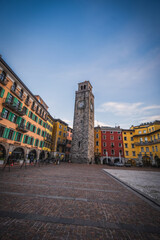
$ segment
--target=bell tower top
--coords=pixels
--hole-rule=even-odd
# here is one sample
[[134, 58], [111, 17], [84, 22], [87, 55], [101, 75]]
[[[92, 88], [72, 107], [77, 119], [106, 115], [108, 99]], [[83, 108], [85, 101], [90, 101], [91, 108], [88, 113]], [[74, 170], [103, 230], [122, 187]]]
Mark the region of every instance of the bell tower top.
[[88, 81], [83, 81], [85, 82], [78, 83], [78, 91], [82, 92], [83, 91], [91, 91], [92, 93], [92, 86], [90, 82]]

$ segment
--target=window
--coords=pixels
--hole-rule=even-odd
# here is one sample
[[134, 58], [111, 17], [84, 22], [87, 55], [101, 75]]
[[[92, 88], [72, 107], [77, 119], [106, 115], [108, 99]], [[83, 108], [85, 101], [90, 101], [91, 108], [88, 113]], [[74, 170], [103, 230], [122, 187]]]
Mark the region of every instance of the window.
[[151, 132], [151, 129], [149, 129], [149, 132]]
[[111, 153], [113, 156], [115, 153], [115, 152], [112, 148]]
[[59, 125], [59, 128], [62, 129], [62, 125]]
[[39, 141], [40, 140], [36, 139], [35, 144], [35, 146], [38, 146]]
[[12, 140], [13, 135], [14, 131], [12, 130], [10, 130], [8, 135], [8, 139]]
[[4, 95], [5, 90], [1, 87], [0, 88], [0, 97], [2, 98]]
[[66, 128], [64, 126], [64, 131], [66, 131]]
[[133, 152], [132, 150], [132, 156], [135, 156], [136, 155], [134, 150]]
[[5, 109], [4, 111], [3, 109], [3, 118], [8, 119], [9, 113], [9, 111]]
[[103, 146], [106, 147], [106, 142], [103, 142]]
[[4, 133], [5, 127], [1, 126], [0, 127], [0, 137], [2, 137]]
[[133, 141], [133, 137], [131, 137], [131, 141]]
[[148, 140], [146, 136], [145, 138], [145, 142], [149, 141]]
[[143, 138], [140, 138], [140, 142], [143, 142]]
[[152, 150], [154, 153], [154, 146], [152, 146]]
[[110, 131], [110, 134], [113, 134], [113, 131]]
[[80, 140], [78, 143], [78, 147], [80, 148], [81, 144]]
[[35, 120], [37, 123], [38, 118], [35, 114]]
[[111, 143], [111, 147], [114, 147], [114, 143]]
[[99, 136], [99, 134], [96, 134], [96, 138], [100, 137]]
[[32, 136], [30, 140], [30, 145], [33, 145], [34, 138]]
[[106, 136], [104, 134], [103, 137], [104, 141], [106, 138]]
[[127, 137], [124, 137], [124, 140], [127, 141]]
[[127, 157], [129, 154], [129, 152], [127, 151], [125, 151]]
[[146, 133], [146, 130], [143, 130], [143, 133]]
[[83, 86], [81, 86], [81, 90], [83, 90]]
[[156, 136], [154, 134], [154, 140], [156, 140]]
[[39, 124], [42, 125], [42, 121], [43, 120], [39, 119]]
[[152, 135], [150, 138], [152, 142]]
[[110, 137], [111, 140], [114, 140], [114, 136], [112, 134]]
[[159, 140], [160, 138], [160, 134], [158, 132], [157, 137]]
[[152, 127], [152, 131], [154, 131], [154, 127]]
[[125, 148], [128, 148], [128, 144], [126, 142], [125, 144]]
[[132, 132], [130, 132], [130, 135], [132, 135]]
[[28, 94], [25, 102], [27, 105], [29, 102], [29, 96]]
[[132, 148], [135, 148], [134, 144], [131, 144]]
[[149, 147], [146, 147], [146, 152], [149, 152]]
[[24, 143], [27, 143], [28, 142], [28, 138], [30, 137], [26, 136], [25, 135], [25, 139]]
[[99, 146], [99, 142], [97, 140], [96, 142], [96, 146]]
[[122, 133], [118, 131], [118, 134], [120, 134]]
[[17, 87], [17, 84], [14, 82], [11, 88], [12, 91], [15, 91]]
[[106, 149], [104, 149], [103, 152], [104, 155], [106, 155]]
[[137, 132], [140, 134], [141, 134], [141, 131]]
[[21, 140], [21, 133], [17, 133], [16, 141], [20, 142]]
[[123, 153], [122, 150], [119, 150], [119, 152], [122, 156]]
[[60, 137], [62, 132], [60, 131], [59, 131], [59, 132]]
[[35, 134], [36, 128], [33, 124], [32, 132], [34, 132]]
[[30, 112], [30, 118], [33, 118], [33, 114], [34, 113]]
[[3, 71], [0, 75], [0, 80], [3, 81], [4, 81], [6, 77], [6, 73]]
[[19, 93], [20, 98], [24, 97], [23, 96], [23, 89], [21, 89], [21, 91]]
[[107, 131], [102, 131], [103, 134], [107, 133], [105, 132]]
[[158, 148], [159, 147], [155, 146], [155, 151], [158, 152]]
[[123, 133], [126, 134], [126, 132]]
[[121, 136], [118, 136], [118, 140], [121, 140]]
[[119, 143], [119, 147], [122, 147], [122, 143]]
[[63, 133], [63, 137], [66, 137], [66, 135], [67, 134]]
[[28, 122], [26, 127], [29, 131], [30, 130], [31, 124], [32, 123]]
[[144, 147], [141, 147], [141, 152], [144, 152]]
[[41, 130], [38, 128], [37, 130], [37, 134], [40, 135]]

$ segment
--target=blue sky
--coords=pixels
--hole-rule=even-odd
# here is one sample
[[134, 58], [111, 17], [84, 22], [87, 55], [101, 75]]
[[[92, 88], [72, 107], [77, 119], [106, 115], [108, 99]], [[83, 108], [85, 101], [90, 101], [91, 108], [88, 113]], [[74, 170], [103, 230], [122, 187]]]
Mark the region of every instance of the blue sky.
[[29, 88], [34, 94], [38, 94], [42, 97], [49, 107], [49, 111], [53, 117], [60, 118], [72, 126], [73, 118], [75, 92], [78, 87], [78, 83], [86, 80], [90, 81], [93, 87], [93, 92], [95, 96], [95, 124], [108, 125], [112, 126], [119, 125], [123, 128], [127, 128], [147, 121], [153, 121], [160, 118], [160, 15], [160, 1], [134, 0], [127, 1], [123, 0], [95, 0], [89, 1], [77, 0], [69, 1], [54, 0], [36, 1], [12, 0], [14, 1], [1, 0], [1, 15], [0, 52], [3, 58]]

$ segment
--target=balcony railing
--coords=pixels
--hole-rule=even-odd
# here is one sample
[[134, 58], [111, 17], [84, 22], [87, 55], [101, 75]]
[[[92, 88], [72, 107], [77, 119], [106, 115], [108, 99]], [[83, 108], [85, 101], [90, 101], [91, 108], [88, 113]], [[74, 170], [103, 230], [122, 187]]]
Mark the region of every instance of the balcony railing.
[[28, 130], [24, 124], [19, 124], [21, 125], [18, 125], [16, 129], [19, 131], [24, 132], [24, 133], [28, 132]]
[[3, 81], [0, 77], [0, 83], [4, 85], [4, 86], [7, 85], [7, 83], [10, 81], [5, 78]]
[[23, 101], [24, 99], [24, 95], [17, 89], [15, 89], [11, 87], [11, 92], [15, 94], [19, 99]]
[[156, 140], [142, 142], [135, 142], [135, 145], [138, 146], [143, 146], [150, 145], [158, 143], [160, 143], [160, 139], [154, 139]]
[[25, 111], [21, 109], [21, 107], [17, 104], [15, 102], [11, 101], [8, 99], [4, 99], [3, 106], [7, 107], [8, 108], [16, 113], [21, 116], [25, 115]]

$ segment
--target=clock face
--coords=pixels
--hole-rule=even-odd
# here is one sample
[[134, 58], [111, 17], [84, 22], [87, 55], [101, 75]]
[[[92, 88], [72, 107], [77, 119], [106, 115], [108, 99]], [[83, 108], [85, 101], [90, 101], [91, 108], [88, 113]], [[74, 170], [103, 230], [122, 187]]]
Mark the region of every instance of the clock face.
[[79, 101], [78, 104], [78, 108], [80, 108], [80, 109], [85, 107], [85, 102], [83, 101]]

